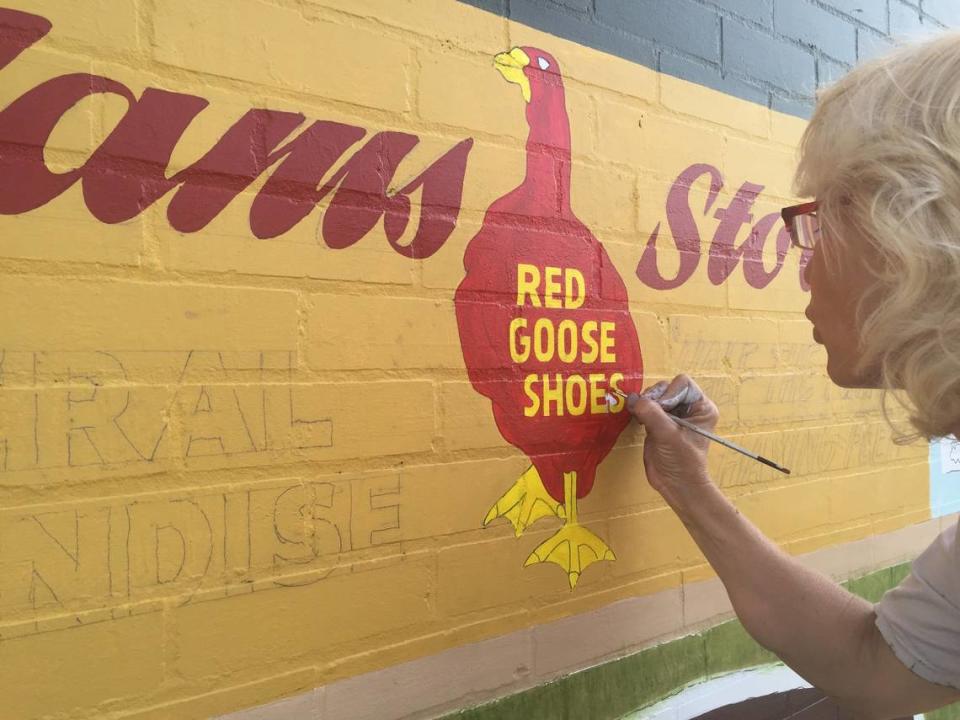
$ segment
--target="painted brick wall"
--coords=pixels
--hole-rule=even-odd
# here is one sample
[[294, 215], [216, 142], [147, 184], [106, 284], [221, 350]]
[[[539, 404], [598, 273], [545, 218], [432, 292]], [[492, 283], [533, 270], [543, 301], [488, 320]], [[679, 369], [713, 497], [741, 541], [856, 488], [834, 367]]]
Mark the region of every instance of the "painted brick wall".
[[882, 53], [897, 40], [918, 38], [928, 33], [960, 25], [960, 6], [950, 0], [688, 0], [665, 2], [656, 0], [460, 0], [543, 30], [650, 67], [793, 115], [807, 118], [812, 110], [812, 92], [850, 69], [854, 63]]
[[[617, 560], [587, 566], [573, 591], [560, 567], [524, 561], [563, 524], [549, 517], [518, 535], [503, 517], [484, 526], [485, 514], [531, 464], [526, 454], [506, 441], [487, 399], [471, 385], [454, 303], [467, 249], [495, 201], [525, 181], [528, 126], [521, 90], [495, 71], [492, 56], [516, 46], [540, 47], [560, 63], [571, 132], [571, 209], [596, 238], [626, 288], [625, 311], [642, 347], [645, 384], [681, 371], [694, 372], [722, 409], [720, 431], [794, 469], [787, 479], [719, 451], [712, 454], [714, 477], [752, 519], [792, 552], [805, 552], [905, 527], [929, 517], [926, 449], [890, 446], [874, 394], [834, 388], [805, 320], [799, 256], [777, 250], [776, 209], [787, 203], [805, 89], [863, 54], [868, 42], [911, 22], [955, 22], [951, 2], [881, 3], [883, 12], [854, 12], [852, 3], [541, 3], [513, 1], [495, 14], [450, 1], [90, 0], [7, 0], [0, 21], [0, 668], [3, 717], [207, 717], [605, 606], [620, 599], [669, 591], [663, 616], [651, 617], [644, 638], [658, 637], [660, 623], [686, 618], [682, 587], [711, 573], [678, 521], [642, 478], [641, 432], [629, 427], [600, 466], [593, 492], [580, 503], [580, 520], [615, 551]], [[543, 673], [529, 650], [458, 685], [456, 703]], [[752, 234], [761, 240], [751, 261], [760, 281], [723, 259]], [[318, 690], [310, 710], [338, 720], [351, 716]], [[678, 287], [657, 287], [697, 254], [697, 268]], [[796, 40], [785, 17], [810, 15]], [[640, 265], [655, 232], [659, 258]]]

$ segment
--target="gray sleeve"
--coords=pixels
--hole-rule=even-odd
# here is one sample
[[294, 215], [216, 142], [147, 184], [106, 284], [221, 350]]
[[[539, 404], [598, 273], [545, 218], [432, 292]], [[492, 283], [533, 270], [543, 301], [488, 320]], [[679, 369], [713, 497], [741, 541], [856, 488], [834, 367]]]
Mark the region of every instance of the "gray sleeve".
[[960, 689], [960, 548], [958, 544], [957, 525], [954, 524], [938, 536], [930, 546], [912, 562], [910, 575], [898, 586], [888, 591], [875, 606], [877, 628], [900, 661], [919, 676], [931, 682]]

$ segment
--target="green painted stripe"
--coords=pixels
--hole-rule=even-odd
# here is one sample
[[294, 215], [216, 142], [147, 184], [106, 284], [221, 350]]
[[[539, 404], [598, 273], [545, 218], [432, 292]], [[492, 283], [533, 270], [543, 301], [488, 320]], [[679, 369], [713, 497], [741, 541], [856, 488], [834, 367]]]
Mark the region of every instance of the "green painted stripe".
[[[445, 716], [444, 720], [615, 720], [660, 701], [694, 683], [737, 670], [777, 662], [777, 657], [757, 644], [749, 635], [738, 620], [731, 620], [696, 634], [683, 637], [561, 678], [507, 697]], [[877, 571], [842, 584], [852, 592], [872, 602], [878, 601], [886, 591], [898, 585], [909, 572], [909, 562]], [[960, 720], [960, 704], [925, 715], [928, 720]]]

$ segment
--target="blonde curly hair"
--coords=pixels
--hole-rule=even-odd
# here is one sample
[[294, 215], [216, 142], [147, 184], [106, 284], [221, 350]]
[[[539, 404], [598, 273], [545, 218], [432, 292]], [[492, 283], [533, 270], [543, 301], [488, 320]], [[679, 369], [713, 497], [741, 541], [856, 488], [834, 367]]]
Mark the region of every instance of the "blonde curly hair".
[[960, 33], [950, 31], [923, 42], [902, 46], [887, 56], [865, 63], [819, 93], [815, 111], [802, 139], [795, 188], [800, 196], [816, 196], [826, 239], [821, 248], [836, 268], [830, 245], [843, 241], [845, 228], [855, 229], [877, 250], [877, 266], [868, 268], [877, 280], [868, 296], [861, 298], [857, 313], [861, 354], [857, 369], [879, 368], [885, 399], [890, 392], [909, 413], [914, 433], [895, 433], [898, 444], [948, 435], [960, 426]]

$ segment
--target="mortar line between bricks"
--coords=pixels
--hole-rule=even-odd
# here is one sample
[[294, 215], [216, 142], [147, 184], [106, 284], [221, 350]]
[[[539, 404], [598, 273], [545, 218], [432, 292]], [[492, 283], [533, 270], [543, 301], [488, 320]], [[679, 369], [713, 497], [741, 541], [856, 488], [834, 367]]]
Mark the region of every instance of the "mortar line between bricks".
[[[346, 472], [347, 479], [354, 473], [396, 472], [440, 465], [521, 459], [526, 456], [510, 447], [422, 452], [332, 460], [299, 460], [294, 462], [201, 469], [170, 462], [162, 468], [144, 468], [145, 472], [112, 475], [101, 480], [98, 484], [75, 488], [71, 495], [61, 496], [55, 501], [37, 502], [35, 494], [37, 483], [0, 486], [0, 494], [16, 497], [17, 492], [29, 489], [28, 501], [4, 508], [25, 511], [48, 509], [64, 504], [105, 502], [138, 497], [164, 497], [186, 493], [213, 494], [230, 487], [283, 482], [303, 474], [327, 480]], [[765, 481], [724, 484], [720, 487], [729, 498], [735, 499], [776, 490], [828, 483], [839, 478], [872, 475], [878, 470], [888, 471], [926, 466], [925, 456], [910, 458], [896, 458], [864, 465], [837, 468], [792, 476], [788, 481], [774, 476]], [[776, 428], [765, 426], [727, 430], [732, 435], [751, 435], [848, 427], [859, 427], [863, 422], [852, 416], [840, 421], [835, 418], [818, 418], [815, 425], [796, 427], [788, 423]], [[610, 517], [650, 510], [661, 510], [667, 507], [660, 499], [647, 502], [608, 508], [601, 511]], [[165, 469], [171, 478], [183, 481], [160, 490], [150, 484], [155, 469]], [[881, 416], [872, 419], [884, 433], [888, 430]], [[621, 449], [643, 447], [638, 443], [616, 446]], [[147, 488], [130, 488], [130, 482], [142, 482]], [[37, 471], [25, 470], [18, 472], [33, 473]]]

